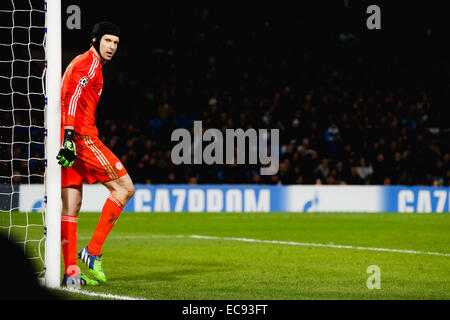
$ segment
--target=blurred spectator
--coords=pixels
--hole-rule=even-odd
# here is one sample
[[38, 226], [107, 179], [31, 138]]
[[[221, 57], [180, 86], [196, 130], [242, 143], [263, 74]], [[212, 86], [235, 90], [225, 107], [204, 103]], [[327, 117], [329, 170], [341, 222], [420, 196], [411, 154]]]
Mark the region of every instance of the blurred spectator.
[[0, 300], [57, 300], [60, 298], [54, 293], [39, 284], [33, 265], [25, 255], [22, 247], [6, 237], [7, 236], [0, 232], [0, 249], [3, 254], [8, 257], [8, 261], [0, 264], [0, 270], [3, 275], [9, 275], [2, 279], [2, 284], [0, 292]]

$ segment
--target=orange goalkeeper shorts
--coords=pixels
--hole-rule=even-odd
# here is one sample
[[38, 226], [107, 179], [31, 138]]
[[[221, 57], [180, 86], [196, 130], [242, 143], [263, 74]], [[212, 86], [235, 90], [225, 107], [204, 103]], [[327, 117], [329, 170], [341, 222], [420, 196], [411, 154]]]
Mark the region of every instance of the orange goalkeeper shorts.
[[127, 174], [127, 172], [120, 160], [96, 137], [84, 135], [76, 135], [75, 142], [77, 157], [72, 168], [62, 167], [61, 178], [61, 187], [77, 186], [81, 186], [85, 179], [90, 184], [96, 182], [104, 182], [117, 179]]

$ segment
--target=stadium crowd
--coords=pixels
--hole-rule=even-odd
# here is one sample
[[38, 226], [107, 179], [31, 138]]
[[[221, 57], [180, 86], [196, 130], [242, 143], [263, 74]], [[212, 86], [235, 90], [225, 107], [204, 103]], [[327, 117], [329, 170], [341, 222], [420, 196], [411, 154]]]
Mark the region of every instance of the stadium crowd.
[[[411, 48], [379, 54], [352, 35], [338, 34], [325, 47], [313, 38], [309, 40], [313, 45], [294, 44], [279, 35], [283, 26], [272, 25], [270, 19], [258, 21], [247, 33], [236, 21], [235, 29], [226, 28], [219, 17], [210, 16], [206, 11], [201, 19], [206, 27], [184, 31], [185, 46], [179, 47], [179, 32], [173, 29], [166, 43], [152, 50], [150, 56], [139, 56], [139, 50], [128, 54], [139, 61], [140, 67], [133, 66], [129, 58], [127, 67], [118, 65], [105, 85], [105, 91], [110, 93], [99, 109], [101, 139], [119, 155], [136, 183], [194, 183], [309, 184], [450, 185], [450, 163], [449, 132], [440, 112], [442, 101], [441, 87], [435, 78], [441, 62], [417, 50], [413, 53], [403, 54]], [[260, 176], [259, 167], [240, 165], [174, 165], [171, 160], [171, 132], [178, 127], [192, 129], [193, 120], [202, 120], [203, 128], [233, 129], [264, 128], [278, 128], [280, 132], [280, 165], [278, 174], [271, 176]], [[128, 70], [146, 70], [147, 76], [134, 72]]]
[[[446, 99], [447, 89], [435, 79], [437, 70], [446, 70], [446, 59], [437, 59], [429, 53], [407, 47], [402, 50], [375, 51], [355, 35], [336, 32], [329, 38], [324, 34], [316, 33], [301, 41], [292, 41], [292, 34], [283, 34], [288, 26], [264, 16], [250, 21], [237, 18], [232, 25], [224, 18], [199, 10], [196, 24], [167, 27], [168, 33], [162, 33], [157, 41], [139, 46], [121, 46], [118, 58], [104, 69], [104, 91], [97, 111], [100, 139], [121, 159], [135, 183], [150, 184], [169, 183], [216, 184], [373, 184], [396, 185], [450, 185], [450, 162], [449, 129], [442, 116], [440, 108]], [[201, 120], [204, 129], [211, 128], [225, 129], [276, 128], [280, 129], [280, 162], [278, 174], [271, 176], [259, 175], [259, 166], [239, 165], [174, 165], [171, 160], [171, 134], [177, 127], [192, 129], [194, 120]], [[150, 32], [151, 26], [144, 25], [143, 32]]]
[[[136, 183], [223, 183], [282, 184], [355, 184], [450, 185], [450, 151], [441, 129], [427, 127], [431, 107], [426, 90], [418, 93], [415, 101], [402, 98], [399, 91], [354, 92], [350, 87], [341, 87], [335, 83], [344, 77], [345, 73], [329, 71], [329, 85], [317, 88], [311, 88], [298, 96], [297, 88], [287, 86], [272, 91], [272, 97], [265, 97], [249, 92], [249, 86], [242, 85], [237, 96], [224, 91], [207, 92], [195, 102], [203, 111], [188, 113], [192, 105], [188, 99], [179, 102], [175, 97], [175, 88], [148, 91], [143, 100], [133, 110], [138, 116], [140, 108], [153, 110], [154, 116], [150, 118], [140, 117], [129, 123], [116, 118], [101, 121], [101, 140], [118, 154]], [[191, 128], [194, 119], [201, 120], [204, 128], [234, 129], [239, 128], [280, 128], [280, 165], [278, 174], [273, 176], [260, 176], [258, 168], [242, 165], [189, 165], [177, 166], [172, 163], [170, 155], [170, 134], [177, 127]], [[185, 94], [189, 96], [192, 89], [187, 86]], [[126, 82], [117, 85], [123, 90]]]

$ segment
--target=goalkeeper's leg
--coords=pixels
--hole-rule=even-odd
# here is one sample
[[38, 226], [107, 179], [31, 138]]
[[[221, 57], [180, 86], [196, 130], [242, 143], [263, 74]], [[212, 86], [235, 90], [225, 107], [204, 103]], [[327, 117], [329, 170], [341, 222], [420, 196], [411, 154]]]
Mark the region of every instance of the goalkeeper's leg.
[[100, 218], [91, 240], [86, 247], [78, 253], [79, 258], [89, 267], [91, 272], [95, 278], [101, 282], [106, 282], [106, 277], [103, 271], [103, 263], [101, 251], [104, 242], [117, 220], [125, 205], [134, 193], [134, 187], [131, 179], [120, 160], [101, 141], [98, 137], [85, 136], [81, 136], [77, 142], [81, 145], [86, 146], [83, 153], [80, 151], [78, 159], [75, 162], [74, 167], [82, 160], [83, 165], [78, 168], [80, 173], [89, 183], [100, 182], [111, 192], [103, 206]]
[[111, 193], [104, 204], [100, 218], [92, 238], [87, 247], [83, 248], [78, 254], [79, 258], [89, 267], [92, 274], [98, 281], [105, 283], [107, 280], [106, 276], [103, 270], [103, 261], [101, 251], [104, 242], [111, 231], [125, 205], [134, 193], [134, 187], [130, 177], [127, 173], [126, 175], [114, 180], [108, 181], [103, 183], [110, 191]]
[[77, 231], [78, 213], [81, 206], [82, 192], [82, 185], [78, 186], [74, 185], [75, 186], [65, 187], [61, 189], [63, 212], [62, 210], [61, 225], [61, 239], [65, 271], [62, 284], [68, 286], [93, 285], [98, 285], [98, 282], [91, 280], [86, 276], [81, 274], [76, 262], [77, 256]]

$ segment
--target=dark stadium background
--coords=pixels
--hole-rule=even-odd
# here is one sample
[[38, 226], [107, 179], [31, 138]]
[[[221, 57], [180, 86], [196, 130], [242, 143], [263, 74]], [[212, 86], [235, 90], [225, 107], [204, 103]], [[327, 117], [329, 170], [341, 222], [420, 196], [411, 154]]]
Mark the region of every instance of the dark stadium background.
[[[122, 160], [135, 183], [185, 183], [356, 184], [450, 185], [450, 166], [449, 127], [447, 119], [449, 58], [448, 31], [443, 9], [435, 5], [402, 1], [347, 1], [281, 2], [280, 3], [222, 2], [214, 4], [145, 3], [137, 1], [120, 2], [98, 1], [63, 1], [63, 69], [78, 54], [88, 49], [93, 24], [98, 21], [109, 20], [119, 25], [122, 31], [118, 53], [112, 62], [104, 67], [104, 91], [99, 105], [97, 122], [101, 138]], [[193, 120], [203, 120], [203, 128], [280, 128], [280, 170], [276, 176], [259, 176], [257, 167], [245, 166], [172, 165], [170, 158], [170, 134], [177, 127], [191, 128]], [[65, 27], [66, 7], [72, 4], [81, 6], [81, 30], [69, 30]], [[381, 8], [381, 30], [366, 29], [367, 5], [376, 4]], [[339, 129], [339, 136], [326, 133], [332, 124]]]

